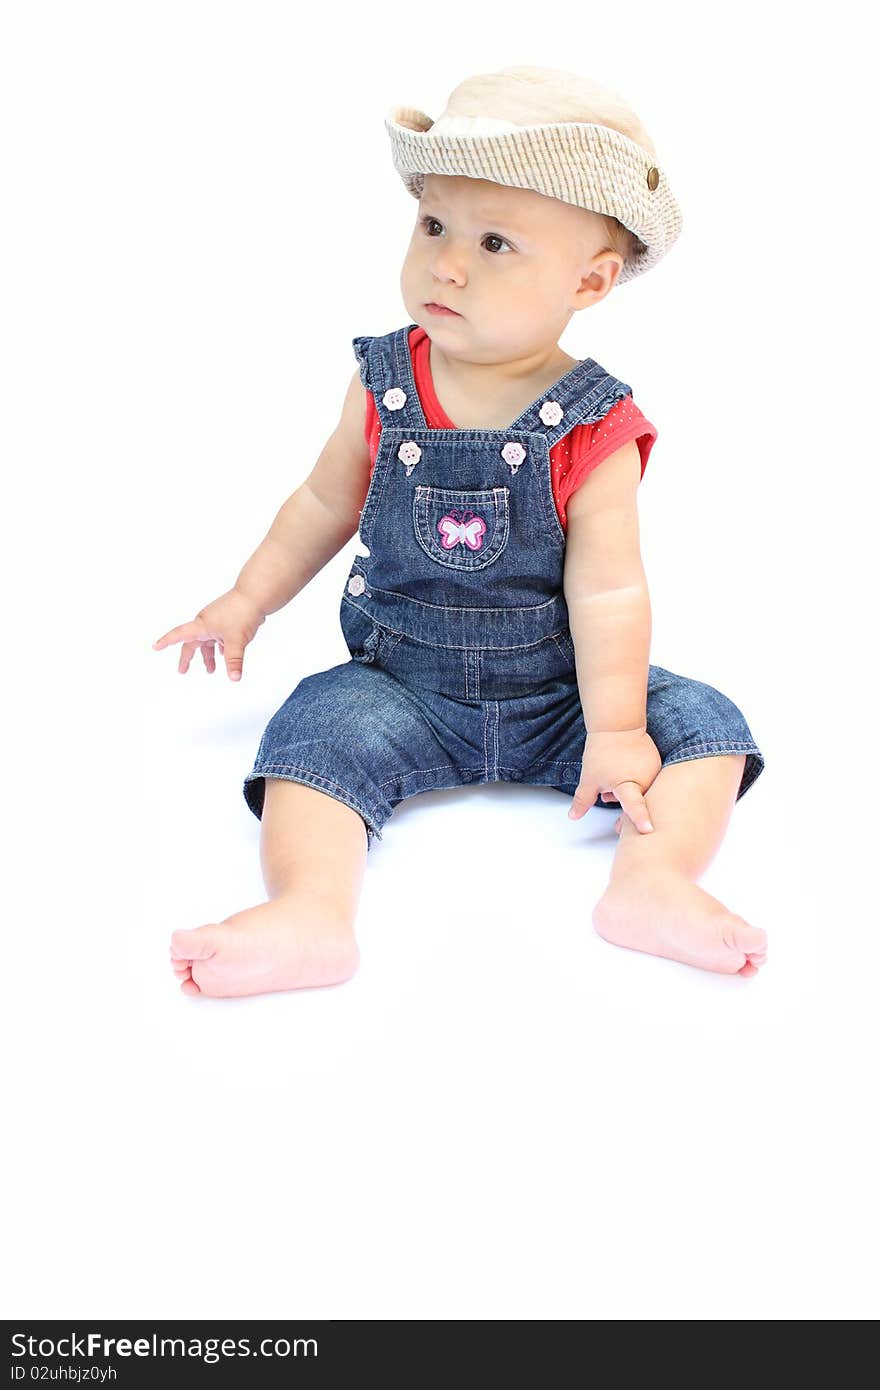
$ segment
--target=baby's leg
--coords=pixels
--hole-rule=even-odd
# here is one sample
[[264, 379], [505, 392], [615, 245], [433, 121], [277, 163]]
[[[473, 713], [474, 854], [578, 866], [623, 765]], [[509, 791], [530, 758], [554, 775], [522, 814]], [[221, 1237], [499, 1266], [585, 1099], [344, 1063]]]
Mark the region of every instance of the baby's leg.
[[193, 995], [230, 996], [335, 984], [351, 978], [360, 958], [353, 930], [367, 856], [366, 827], [360, 815], [344, 803], [319, 790], [289, 780], [267, 777], [261, 827], [261, 865], [269, 900], [214, 924], [173, 932], [171, 940], [171, 963], [185, 993]]
[[720, 973], [754, 975], [766, 961], [767, 934], [731, 911], [695, 883], [721, 845], [740, 786], [746, 759], [744, 755], [717, 755], [663, 766], [645, 796], [654, 831], [642, 834], [622, 812], [616, 827], [620, 837], [607, 890], [594, 909], [593, 923], [598, 933], [610, 942]]
[[738, 916], [696, 883], [721, 845], [734, 805], [760, 773], [765, 762], [742, 712], [725, 694], [710, 685], [651, 665], [648, 674], [647, 727], [664, 763], [645, 796], [654, 831], [642, 834], [625, 815], [619, 822], [619, 841], [608, 888], [594, 910], [593, 923], [600, 936], [615, 944], [663, 956], [712, 972], [755, 976], [766, 960], [767, 932]]

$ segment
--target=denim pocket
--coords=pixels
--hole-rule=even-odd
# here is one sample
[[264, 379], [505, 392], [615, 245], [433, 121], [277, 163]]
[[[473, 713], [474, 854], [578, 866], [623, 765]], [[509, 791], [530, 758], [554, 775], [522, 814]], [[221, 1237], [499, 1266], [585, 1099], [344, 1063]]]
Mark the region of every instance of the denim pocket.
[[485, 568], [497, 558], [506, 545], [509, 532], [509, 488], [463, 490], [416, 485], [413, 503], [413, 527], [420, 547], [435, 562], [453, 569], [470, 571]]

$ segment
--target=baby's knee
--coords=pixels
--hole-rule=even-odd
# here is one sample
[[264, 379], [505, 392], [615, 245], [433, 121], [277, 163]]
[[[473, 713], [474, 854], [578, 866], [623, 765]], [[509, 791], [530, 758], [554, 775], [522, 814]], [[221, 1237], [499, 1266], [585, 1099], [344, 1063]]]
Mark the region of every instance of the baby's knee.
[[698, 689], [698, 697], [702, 728], [707, 739], [729, 740], [733, 742], [752, 742], [751, 733], [743, 712], [735, 702], [726, 694], [714, 687], [705, 683], [694, 682]]

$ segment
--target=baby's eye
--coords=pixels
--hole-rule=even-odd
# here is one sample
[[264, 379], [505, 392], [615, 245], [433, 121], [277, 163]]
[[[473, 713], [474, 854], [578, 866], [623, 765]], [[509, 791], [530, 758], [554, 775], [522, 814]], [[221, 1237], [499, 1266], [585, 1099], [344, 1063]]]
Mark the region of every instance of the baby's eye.
[[498, 242], [505, 246], [507, 246], [509, 250], [513, 249], [507, 241], [498, 234], [488, 234], [485, 240], [488, 242]]
[[[435, 233], [430, 229], [433, 227], [439, 228], [442, 233], [442, 223], [437, 219], [429, 215], [421, 218], [421, 223], [427, 235], [432, 237], [440, 233]], [[503, 238], [498, 234], [488, 234], [484, 239], [484, 242], [499, 243], [512, 251], [512, 246]], [[498, 254], [494, 247], [490, 247], [494, 254]]]

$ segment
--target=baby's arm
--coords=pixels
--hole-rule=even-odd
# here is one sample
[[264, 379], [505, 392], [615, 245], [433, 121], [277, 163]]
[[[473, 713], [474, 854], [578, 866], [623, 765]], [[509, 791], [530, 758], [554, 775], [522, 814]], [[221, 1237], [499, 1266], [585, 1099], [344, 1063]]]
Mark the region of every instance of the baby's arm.
[[631, 441], [601, 462], [574, 493], [568, 503], [564, 588], [576, 658], [577, 678], [587, 738], [581, 777], [570, 814], [576, 818], [591, 809], [600, 793], [611, 792], [639, 830], [651, 829], [643, 794], [659, 772], [661, 758], [647, 731], [647, 694], [651, 624], [650, 600], [640, 550], [637, 491], [641, 475], [641, 459], [636, 441]]
[[214, 643], [218, 641], [230, 679], [237, 680], [242, 676], [244, 651], [269, 613], [275, 612], [289, 602], [354, 534], [369, 485], [370, 455], [365, 439], [365, 393], [356, 371], [347, 390], [339, 422], [309, 476], [282, 506], [264, 540], [245, 565], [232, 589], [201, 609], [194, 620], [176, 626], [153, 643], [154, 651], [181, 642], [178, 672], [186, 674], [196, 650], [200, 648], [207, 672], [215, 671]]
[[364, 436], [365, 414], [364, 388], [357, 369], [352, 377], [342, 407], [340, 419], [310, 474], [279, 510], [264, 540], [242, 569], [233, 587], [252, 600], [265, 616], [276, 611], [290, 601], [355, 534], [369, 485], [370, 453]]
[[640, 550], [637, 493], [641, 472], [640, 452], [633, 440], [602, 461], [574, 493], [568, 502], [564, 590], [576, 652], [579, 692], [588, 731], [630, 730], [645, 727], [651, 620], [649, 595]]

